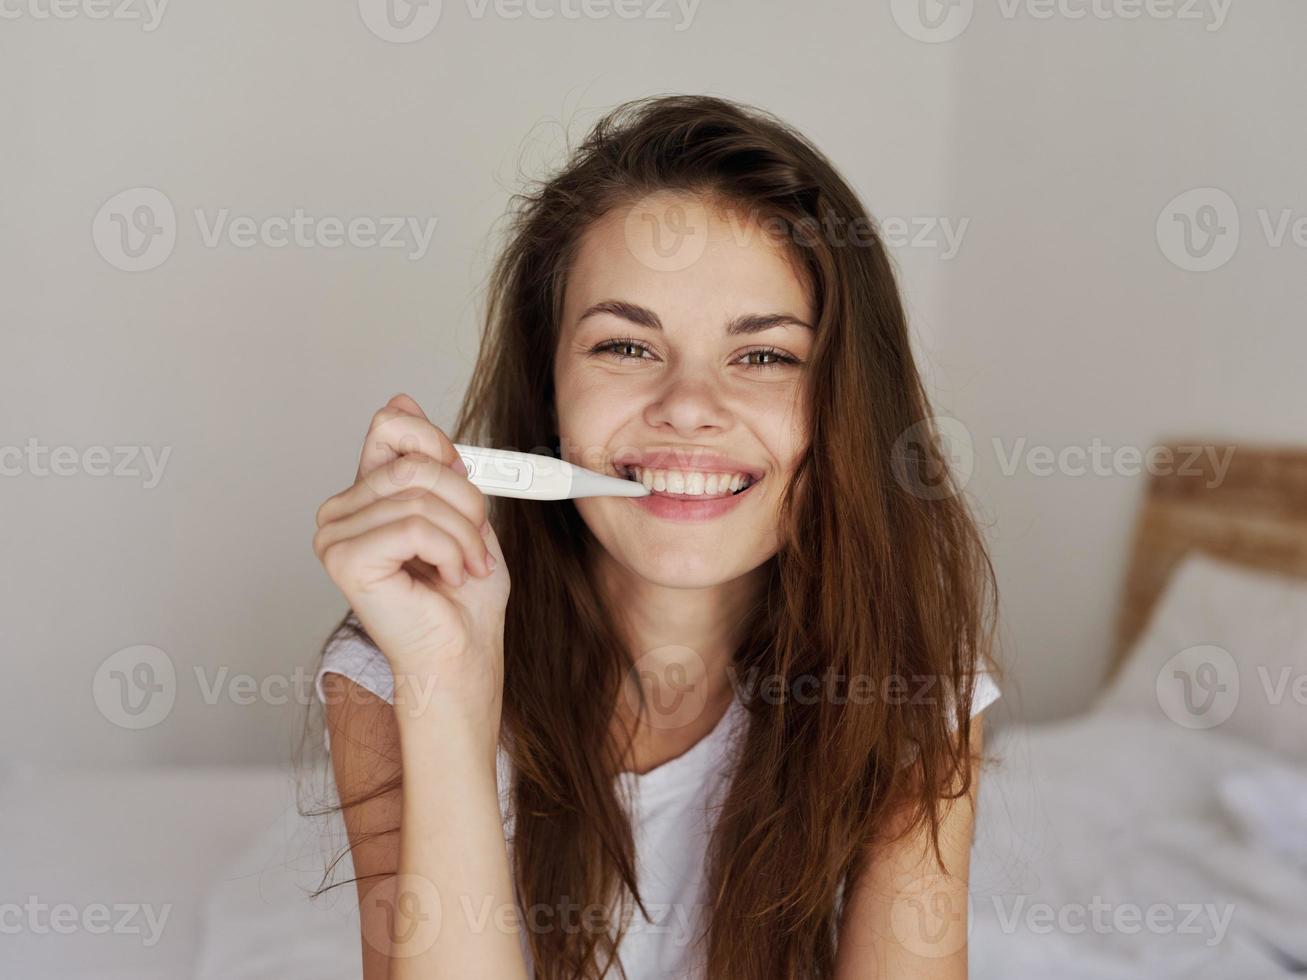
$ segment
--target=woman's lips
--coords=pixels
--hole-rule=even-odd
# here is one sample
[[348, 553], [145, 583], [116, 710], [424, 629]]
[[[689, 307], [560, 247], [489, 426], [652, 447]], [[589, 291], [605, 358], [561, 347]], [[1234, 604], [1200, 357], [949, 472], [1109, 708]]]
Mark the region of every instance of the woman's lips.
[[743, 501], [764, 478], [759, 478], [738, 493], [715, 496], [672, 494], [656, 491], [644, 497], [633, 497], [617, 498], [641, 508], [651, 515], [663, 519], [692, 522], [714, 519], [731, 511]]

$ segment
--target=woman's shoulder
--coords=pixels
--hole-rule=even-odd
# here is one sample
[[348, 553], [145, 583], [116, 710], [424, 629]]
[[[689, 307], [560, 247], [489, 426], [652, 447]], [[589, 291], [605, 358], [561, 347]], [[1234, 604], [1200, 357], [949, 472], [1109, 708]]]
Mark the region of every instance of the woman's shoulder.
[[326, 644], [314, 679], [315, 689], [320, 701], [326, 703], [323, 681], [326, 674], [336, 673], [346, 677], [388, 703], [393, 703], [394, 684], [392, 672], [384, 655], [369, 638], [352, 612], [336, 630]]
[[[328, 699], [323, 686], [325, 674], [332, 673], [343, 675], [384, 701], [393, 704], [394, 678], [386, 657], [367, 635], [352, 612], [327, 642], [315, 676], [315, 688], [320, 701], [325, 705]], [[501, 812], [507, 832], [511, 832], [513, 822], [511, 812], [511, 762], [508, 754], [501, 745], [496, 752], [496, 771]], [[324, 728], [324, 746], [330, 751], [329, 735]]]
[[982, 670], [976, 673], [973, 687], [971, 709], [971, 716], [975, 717], [987, 708], [1001, 696], [1001, 691], [990, 671]]

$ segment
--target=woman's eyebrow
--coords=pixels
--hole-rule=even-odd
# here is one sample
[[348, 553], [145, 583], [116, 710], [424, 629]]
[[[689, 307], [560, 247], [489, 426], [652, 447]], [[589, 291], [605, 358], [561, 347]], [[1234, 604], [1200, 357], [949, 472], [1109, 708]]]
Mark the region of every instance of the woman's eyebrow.
[[[655, 330], [663, 330], [662, 322], [653, 310], [621, 300], [606, 300], [594, 304], [585, 310], [577, 320], [578, 325], [590, 316], [605, 313], [619, 317], [635, 324]], [[811, 325], [793, 315], [782, 313], [766, 314], [748, 314], [735, 317], [726, 324], [726, 332], [730, 335], [744, 335], [756, 333], [777, 326], [793, 325], [813, 330]]]

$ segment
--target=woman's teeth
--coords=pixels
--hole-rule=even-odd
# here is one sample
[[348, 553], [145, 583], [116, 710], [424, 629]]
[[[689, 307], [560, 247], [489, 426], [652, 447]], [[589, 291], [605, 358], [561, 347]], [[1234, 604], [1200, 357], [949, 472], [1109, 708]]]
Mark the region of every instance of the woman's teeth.
[[757, 481], [749, 474], [739, 473], [733, 474], [651, 469], [637, 466], [627, 466], [622, 471], [626, 477], [640, 482], [651, 491], [682, 495], [719, 496], [741, 492]]

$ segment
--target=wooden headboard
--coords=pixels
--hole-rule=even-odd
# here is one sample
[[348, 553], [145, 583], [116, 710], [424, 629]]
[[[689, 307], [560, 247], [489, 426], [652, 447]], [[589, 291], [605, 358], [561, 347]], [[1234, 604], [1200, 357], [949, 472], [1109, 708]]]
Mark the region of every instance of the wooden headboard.
[[1179, 439], [1161, 443], [1173, 455], [1157, 457], [1136, 524], [1118, 616], [1110, 678], [1115, 673], [1144, 626], [1174, 566], [1191, 548], [1239, 565], [1307, 578], [1307, 447], [1238, 446], [1217, 440]]

